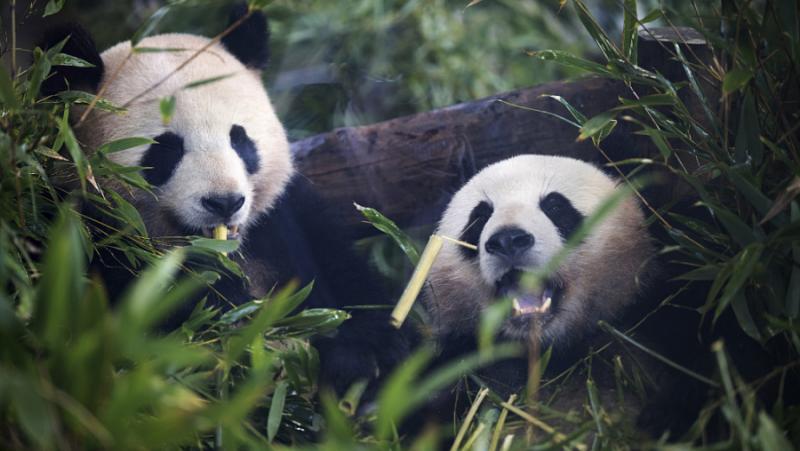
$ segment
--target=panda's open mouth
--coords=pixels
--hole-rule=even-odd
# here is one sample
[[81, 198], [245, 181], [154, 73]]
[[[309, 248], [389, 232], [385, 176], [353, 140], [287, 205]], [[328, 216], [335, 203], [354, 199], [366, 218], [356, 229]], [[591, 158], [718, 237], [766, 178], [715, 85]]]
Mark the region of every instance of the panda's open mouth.
[[496, 292], [495, 294], [497, 298], [511, 298], [513, 303], [513, 316], [534, 315], [544, 315], [555, 311], [563, 289], [563, 285], [555, 279], [547, 279], [541, 287], [532, 291], [521, 284], [522, 277], [526, 273], [517, 269], [513, 269], [505, 274], [495, 283], [496, 287]]
[[212, 227], [202, 227], [201, 229], [202, 233], [205, 237], [219, 239], [234, 240], [238, 240], [240, 237], [239, 224], [229, 225], [223, 225], [225, 224]]

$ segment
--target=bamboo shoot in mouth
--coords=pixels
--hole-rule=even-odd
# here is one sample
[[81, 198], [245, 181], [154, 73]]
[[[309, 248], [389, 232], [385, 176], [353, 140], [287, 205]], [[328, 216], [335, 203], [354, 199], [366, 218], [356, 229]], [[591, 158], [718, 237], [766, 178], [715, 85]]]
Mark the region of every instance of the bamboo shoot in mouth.
[[228, 227], [225, 225], [221, 224], [221, 225], [216, 226], [213, 231], [213, 238], [219, 240], [227, 240], [228, 238]]

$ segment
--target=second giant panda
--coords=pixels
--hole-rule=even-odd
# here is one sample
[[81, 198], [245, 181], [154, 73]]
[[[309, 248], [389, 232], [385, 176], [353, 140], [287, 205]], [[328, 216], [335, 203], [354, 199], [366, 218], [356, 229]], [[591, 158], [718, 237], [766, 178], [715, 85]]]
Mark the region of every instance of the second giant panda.
[[[525, 288], [524, 275], [541, 269], [556, 256], [587, 219], [622, 186], [617, 181], [589, 163], [561, 156], [524, 155], [497, 162], [481, 170], [454, 195], [441, 219], [436, 233], [471, 243], [476, 249], [448, 244], [443, 247], [430, 272], [423, 299], [440, 352], [440, 361], [445, 363], [477, 349], [477, 333], [482, 313], [504, 298], [513, 300], [513, 310], [498, 328], [497, 339], [519, 343], [529, 350], [535, 345], [550, 357], [537, 398], [554, 410], [585, 421], [588, 402], [587, 379], [591, 377], [599, 391], [603, 408], [634, 419], [638, 413], [647, 411], [650, 400], [627, 393], [623, 402], [619, 387], [620, 380], [630, 388], [640, 382], [654, 400], [659, 386], [669, 387], [675, 373], [634, 348], [619, 346], [609, 334], [603, 332], [598, 324], [601, 320], [625, 330], [654, 310], [661, 298], [648, 299], [659, 290], [653, 286], [664, 277], [655, 242], [648, 231], [643, 210], [634, 196], [627, 196], [554, 267], [539, 288]], [[530, 362], [526, 357], [501, 361], [478, 372], [478, 377], [503, 397], [526, 387]], [[653, 426], [639, 422], [640, 427], [657, 435], [671, 428], [678, 434], [687, 427], [666, 417], [679, 410], [690, 423], [695, 408], [681, 405], [669, 410], [649, 409], [661, 416]], [[449, 394], [441, 394], [430, 407], [438, 418], [452, 414], [459, 389], [455, 388]], [[675, 344], [679, 335], [692, 335], [691, 326], [675, 325]], [[545, 414], [540, 412], [547, 421], [564, 426], [563, 417]]]
[[[226, 307], [261, 297], [295, 279], [304, 285], [314, 280], [314, 287], [303, 307], [338, 307], [385, 302], [384, 286], [352, 249], [352, 240], [306, 179], [295, 173], [287, 137], [262, 83], [260, 71], [269, 61], [267, 17], [242, 5], [233, 12], [230, 24], [239, 24], [218, 40], [195, 35], [174, 33], [145, 37], [133, 49], [130, 42], [122, 42], [100, 53], [86, 30], [72, 25], [51, 29], [44, 41], [53, 45], [69, 37], [61, 52], [86, 60], [92, 67], [56, 66], [43, 84], [43, 94], [55, 95], [68, 89], [97, 93], [112, 104], [125, 107], [124, 115], [96, 108], [75, 125], [77, 138], [90, 152], [111, 141], [131, 137], [150, 137], [154, 143], [107, 154], [110, 160], [124, 166], [141, 167], [142, 175], [154, 191], [122, 189], [111, 179], [104, 187], [115, 189], [139, 210], [150, 238], [161, 244], [190, 235], [208, 235], [219, 224], [229, 227], [229, 238], [242, 241], [239, 263], [250, 283], [225, 278], [208, 295], [217, 295], [217, 304]], [[321, 362], [321, 381], [342, 393], [354, 380], [388, 374], [398, 358], [378, 348], [390, 342], [400, 355], [407, 346], [388, 324], [388, 314], [378, 310], [351, 310], [352, 318], [345, 322], [335, 337], [316, 340]], [[123, 290], [132, 277], [123, 257], [111, 252], [97, 256], [94, 263], [104, 277], [112, 299]], [[159, 101], [174, 96], [175, 105], [171, 120], [165, 124], [159, 111]], [[86, 109], [74, 108], [72, 118], [79, 118]], [[193, 305], [183, 308], [187, 317]]]

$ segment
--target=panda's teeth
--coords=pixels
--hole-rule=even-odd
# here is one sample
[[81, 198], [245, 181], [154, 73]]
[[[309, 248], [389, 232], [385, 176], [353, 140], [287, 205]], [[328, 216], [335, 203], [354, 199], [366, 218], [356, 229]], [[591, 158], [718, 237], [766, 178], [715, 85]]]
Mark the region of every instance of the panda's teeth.
[[536, 312], [541, 313], [547, 312], [549, 310], [552, 303], [552, 299], [551, 297], [547, 297], [542, 305], [536, 309], [535, 310]]
[[520, 305], [519, 301], [516, 297], [512, 299], [513, 312], [514, 316], [518, 316], [522, 314], [523, 314], [523, 309]]

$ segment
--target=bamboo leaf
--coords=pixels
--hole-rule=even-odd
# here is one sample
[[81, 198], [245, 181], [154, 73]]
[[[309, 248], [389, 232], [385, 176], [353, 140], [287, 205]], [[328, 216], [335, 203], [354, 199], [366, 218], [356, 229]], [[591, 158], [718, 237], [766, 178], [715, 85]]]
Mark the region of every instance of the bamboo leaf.
[[574, 2], [578, 16], [587, 31], [596, 43], [607, 61], [624, 59], [624, 57], [598, 23], [582, 0], [575, 0]]
[[578, 127], [582, 126], [587, 120], [586, 116], [573, 107], [567, 100], [560, 96], [556, 95], [546, 95], [546, 94], [541, 97], [546, 97], [555, 100], [565, 107], [568, 111], [573, 117], [577, 123]]
[[16, 109], [19, 107], [19, 103], [13, 81], [10, 76], [10, 75], [4, 66], [0, 65], [0, 101], [10, 109]]
[[156, 141], [150, 138], [140, 137], [131, 137], [127, 138], [122, 138], [103, 144], [96, 151], [104, 154], [108, 154], [130, 149], [135, 147], [148, 145], [156, 143]]
[[42, 17], [46, 17], [60, 12], [63, 7], [65, 3], [65, 0], [49, 0], [45, 7], [45, 10]]
[[623, 20], [622, 43], [622, 51], [627, 60], [631, 61], [633, 64], [637, 64], [637, 45], [638, 41], [637, 22], [637, 4], [636, 0], [623, 0]]
[[63, 53], [58, 53], [52, 58], [51, 62], [53, 66], [66, 66], [84, 68], [88, 68], [95, 67], [94, 65], [80, 58]]
[[194, 89], [205, 85], [214, 83], [231, 77], [236, 75], [236, 72], [210, 77], [198, 80], [193, 81], [185, 85], [181, 89], [185, 90]]
[[591, 118], [582, 125], [577, 141], [582, 141], [588, 138], [591, 138], [597, 142], [601, 141], [608, 136], [616, 125], [615, 113], [611, 112], [605, 112]]
[[137, 46], [140, 41], [151, 34], [156, 28], [161, 21], [170, 11], [172, 5], [166, 5], [157, 10], [144, 22], [134, 34], [130, 40], [132, 48]]
[[159, 103], [159, 107], [162, 121], [162, 124], [166, 126], [170, 123], [176, 107], [176, 98], [173, 96], [169, 96], [161, 99]]
[[753, 77], [753, 71], [741, 68], [736, 68], [726, 73], [722, 85], [723, 93], [727, 95], [735, 91], [742, 89]]
[[[729, 277], [721, 296], [718, 302], [715, 314], [715, 320], [722, 314], [725, 309], [741, 291], [754, 271], [764, 249], [763, 244], [756, 242], [746, 247], [733, 259]], [[740, 302], [740, 307], [742, 309], [741, 302], [746, 302], [743, 298]]]
[[420, 255], [418, 250], [411, 239], [392, 221], [384, 216], [375, 209], [367, 207], [354, 203], [355, 208], [363, 215], [372, 226], [392, 238], [397, 245], [402, 249], [412, 264], [416, 265], [419, 261]]
[[273, 441], [279, 429], [281, 422], [285, 404], [288, 384], [285, 380], [278, 383], [273, 394], [267, 421], [267, 436], [270, 443]]
[[557, 50], [540, 50], [542, 51], [528, 52], [529, 55], [543, 60], [552, 61], [565, 66], [610, 78], [619, 78], [616, 74], [602, 65], [586, 59], [578, 57], [568, 52]]

